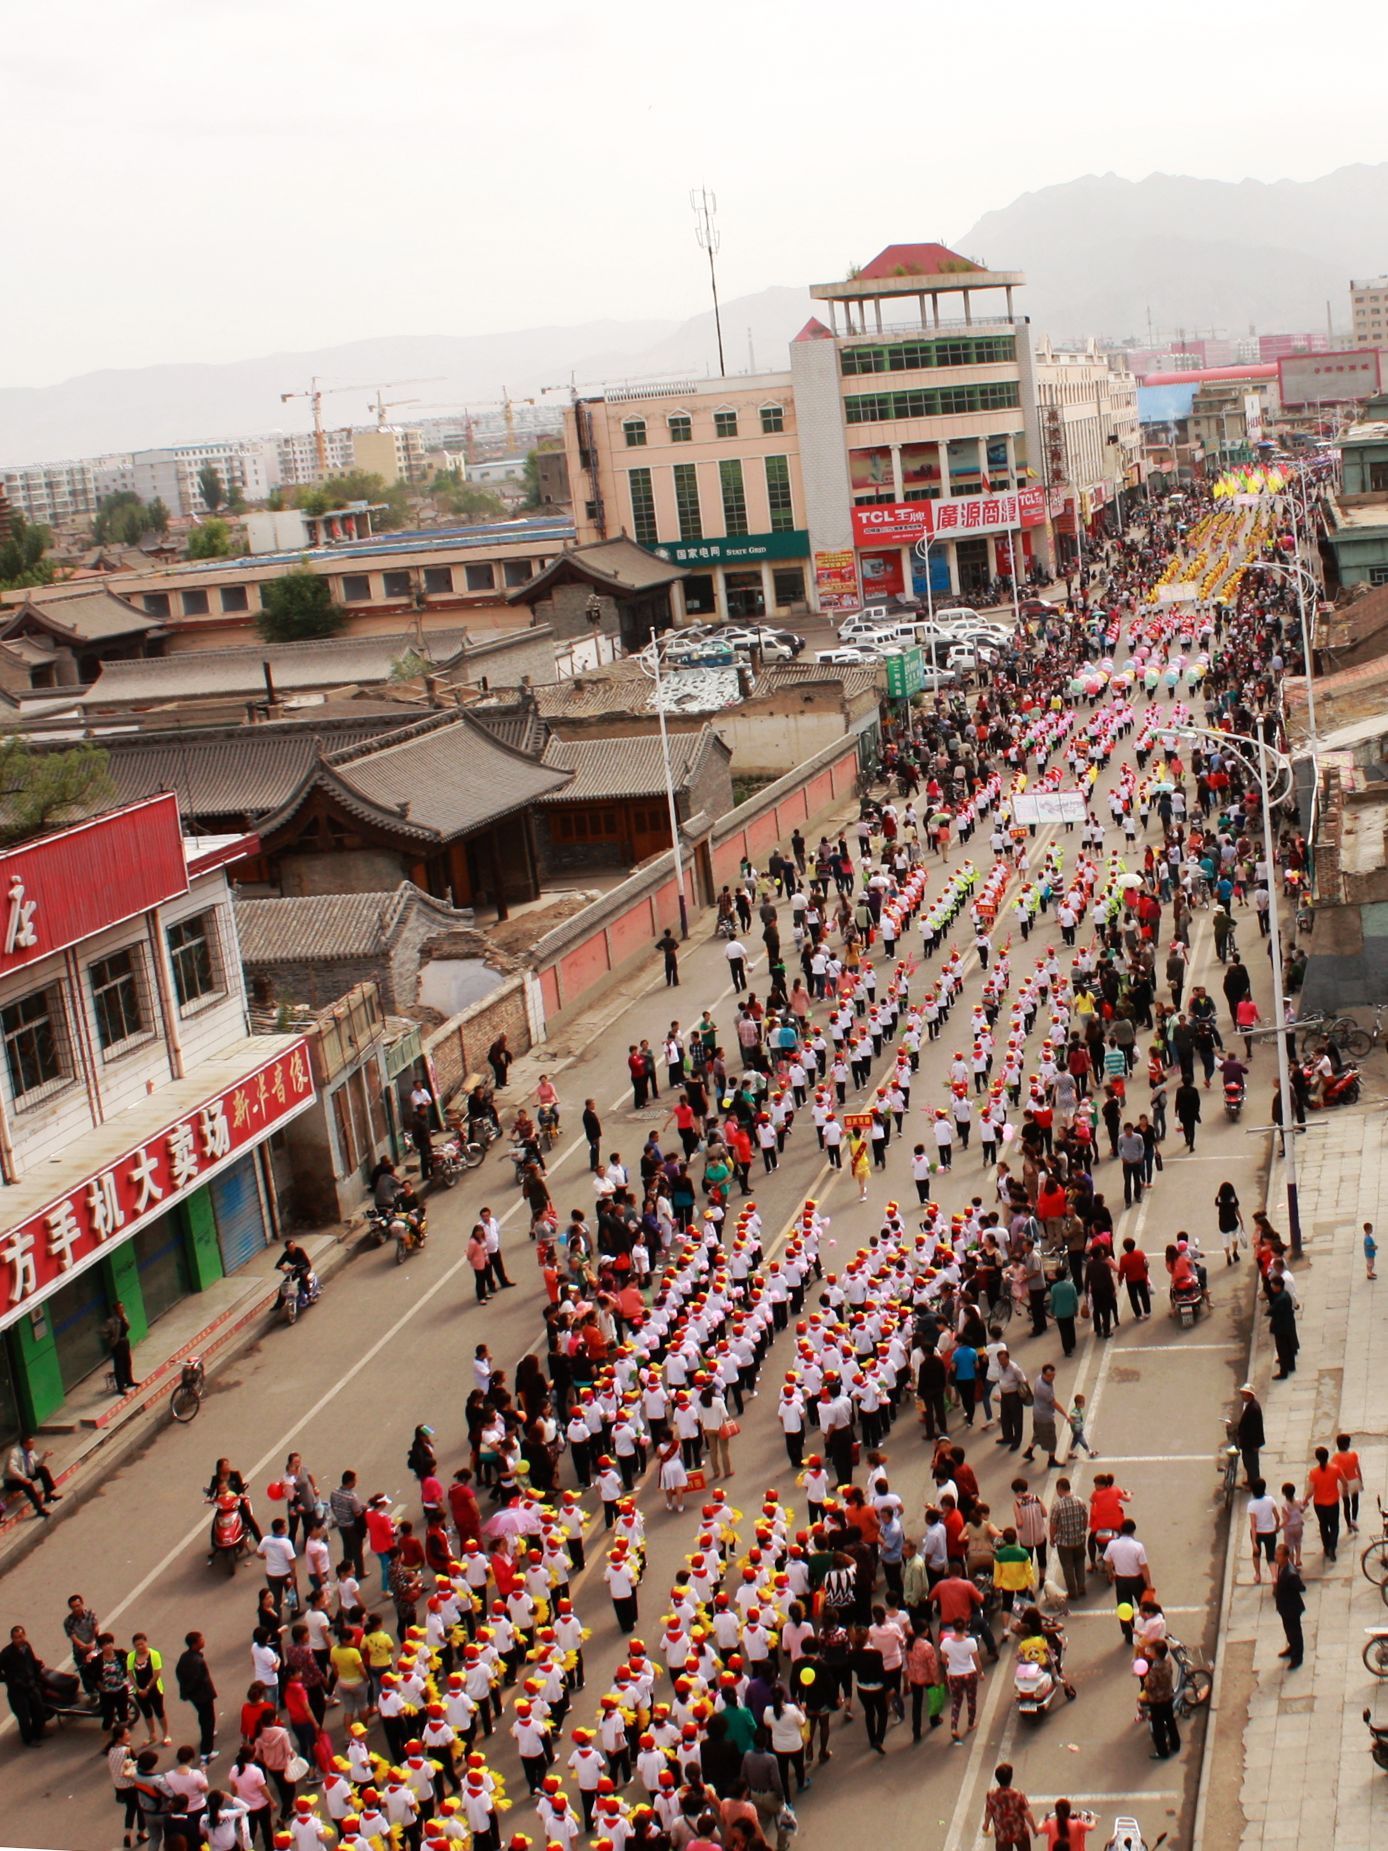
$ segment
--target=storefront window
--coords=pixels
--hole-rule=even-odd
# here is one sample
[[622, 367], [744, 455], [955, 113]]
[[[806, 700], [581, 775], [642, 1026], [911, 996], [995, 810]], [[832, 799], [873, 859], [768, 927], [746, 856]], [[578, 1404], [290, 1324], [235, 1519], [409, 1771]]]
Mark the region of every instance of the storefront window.
[[685, 608], [691, 615], [706, 615], [714, 613], [717, 608], [714, 577], [709, 573], [693, 573], [685, 580], [683, 588]]
[[183, 1218], [171, 1212], [145, 1226], [135, 1235], [133, 1245], [147, 1321], [152, 1324], [186, 1296], [193, 1289], [188, 1267]]
[[803, 568], [797, 567], [773, 568], [773, 592], [776, 609], [784, 609], [805, 600], [805, 574]]

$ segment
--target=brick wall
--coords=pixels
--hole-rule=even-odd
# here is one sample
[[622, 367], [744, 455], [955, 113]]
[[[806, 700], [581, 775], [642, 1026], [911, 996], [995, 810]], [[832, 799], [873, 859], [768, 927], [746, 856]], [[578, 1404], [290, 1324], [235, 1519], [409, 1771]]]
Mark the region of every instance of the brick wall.
[[734, 800], [731, 770], [732, 752], [724, 743], [715, 737], [710, 749], [706, 751], [686, 794], [679, 796], [679, 814], [686, 820], [701, 813], [711, 818], [721, 817], [733, 808]]
[[440, 1097], [446, 1102], [452, 1099], [469, 1073], [478, 1072], [491, 1079], [486, 1062], [487, 1050], [499, 1034], [506, 1033], [512, 1054], [518, 1056], [528, 1051], [532, 1044], [523, 975], [512, 978], [492, 995], [457, 1015], [424, 1038], [424, 1049], [432, 1065]]

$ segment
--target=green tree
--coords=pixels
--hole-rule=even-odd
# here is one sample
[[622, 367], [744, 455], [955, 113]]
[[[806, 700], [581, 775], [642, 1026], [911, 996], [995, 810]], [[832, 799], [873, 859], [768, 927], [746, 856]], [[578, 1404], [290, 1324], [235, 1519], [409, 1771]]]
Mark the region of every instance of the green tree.
[[277, 579], [262, 583], [262, 608], [257, 621], [260, 635], [268, 642], [292, 642], [327, 637], [337, 634], [345, 624], [345, 612], [333, 602], [329, 580], [313, 573], [305, 562]]
[[542, 505], [542, 500], [539, 476], [539, 449], [530, 449], [525, 458], [523, 476], [525, 491], [521, 506], [527, 510], [538, 510]]
[[226, 499], [226, 492], [221, 475], [213, 464], [207, 463], [199, 469], [197, 478], [200, 492], [207, 511], [213, 514], [223, 505]]
[[463, 480], [463, 473], [457, 466], [447, 469], [439, 469], [428, 486], [427, 492], [432, 496], [447, 495], [460, 486]]
[[144, 503], [131, 491], [119, 491], [101, 499], [93, 523], [93, 536], [98, 545], [106, 543], [136, 545], [148, 529], [148, 518]]
[[505, 503], [493, 492], [464, 483], [451, 491], [438, 497], [439, 504], [452, 514], [466, 521], [481, 522], [502, 519], [506, 513]]
[[52, 532], [45, 526], [31, 523], [20, 513], [12, 515], [10, 535], [0, 546], [0, 589], [16, 589], [45, 585], [53, 580], [55, 572], [53, 563], [46, 555]]
[[85, 744], [60, 752], [32, 752], [26, 739], [11, 735], [0, 740], [0, 841], [9, 844], [29, 838], [51, 824], [86, 815], [112, 802], [117, 795], [108, 770], [108, 753], [92, 744]]
[[240, 488], [234, 485], [229, 492], [226, 504], [228, 510], [231, 514], [239, 516], [246, 513], [249, 506]]
[[230, 557], [233, 550], [231, 529], [227, 521], [217, 518], [209, 518], [200, 523], [189, 536], [187, 547], [188, 559], [200, 560]]
[[147, 506], [146, 513], [149, 529], [162, 539], [167, 535], [170, 519], [170, 513], [162, 498], [157, 497]]

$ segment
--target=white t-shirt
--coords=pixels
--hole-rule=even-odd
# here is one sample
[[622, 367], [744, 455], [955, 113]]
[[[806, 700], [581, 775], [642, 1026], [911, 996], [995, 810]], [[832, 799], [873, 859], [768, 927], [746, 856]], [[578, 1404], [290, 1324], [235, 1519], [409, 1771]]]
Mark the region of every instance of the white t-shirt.
[[951, 1631], [942, 1636], [940, 1646], [948, 1676], [962, 1676], [978, 1670], [980, 1664], [978, 1643], [971, 1635], [961, 1637]]
[[1256, 1533], [1263, 1534], [1274, 1532], [1277, 1527], [1277, 1515], [1278, 1507], [1276, 1501], [1272, 1496], [1266, 1494], [1260, 1497], [1249, 1497], [1247, 1511]]
[[1139, 1578], [1148, 1561], [1144, 1546], [1134, 1537], [1120, 1534], [1111, 1540], [1104, 1550], [1104, 1558], [1118, 1576], [1129, 1578]]
[[267, 1576], [287, 1577], [292, 1574], [297, 1552], [287, 1536], [263, 1535], [257, 1550], [265, 1562]]

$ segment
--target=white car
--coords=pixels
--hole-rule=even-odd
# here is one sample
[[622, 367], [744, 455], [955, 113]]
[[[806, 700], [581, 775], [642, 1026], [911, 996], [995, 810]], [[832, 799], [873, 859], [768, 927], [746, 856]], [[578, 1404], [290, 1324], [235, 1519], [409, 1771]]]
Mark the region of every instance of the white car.
[[865, 648], [850, 646], [816, 652], [815, 659], [816, 663], [844, 666], [875, 666], [882, 658], [879, 652]]

